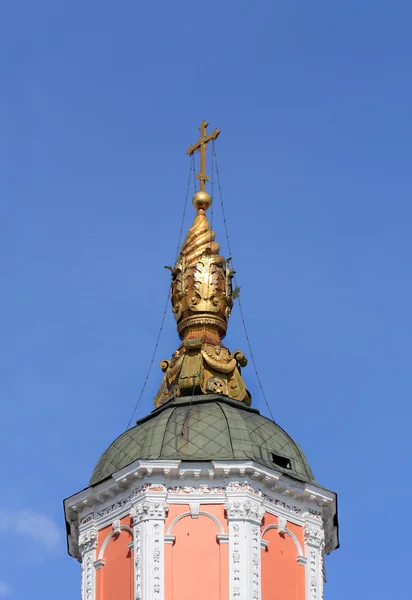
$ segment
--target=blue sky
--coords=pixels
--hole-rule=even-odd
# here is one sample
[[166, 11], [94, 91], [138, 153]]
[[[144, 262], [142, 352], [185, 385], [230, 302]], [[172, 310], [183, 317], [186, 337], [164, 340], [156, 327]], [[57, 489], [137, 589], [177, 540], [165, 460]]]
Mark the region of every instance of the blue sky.
[[[0, 368], [0, 391], [2, 402], [0, 529], [0, 597], [68, 600], [79, 597], [80, 573], [77, 563], [66, 555], [61, 500], [86, 486], [100, 453], [127, 425], [147, 371], [170, 281], [162, 266], [174, 261], [189, 167], [186, 147], [197, 138], [197, 126], [203, 118], [222, 130], [217, 149], [233, 256], [249, 331], [259, 372], [276, 420], [298, 441], [307, 455], [319, 483], [339, 493], [341, 548], [327, 560], [326, 599], [403, 597], [411, 558], [409, 538], [411, 379], [411, 199], [412, 79], [411, 4], [406, 1], [335, 0], [301, 1], [173, 2], [14, 0], [0, 6], [0, 232], [2, 338]], [[154, 368], [136, 416], [147, 414], [162, 376], [156, 363], [172, 354], [177, 342], [173, 318], [169, 311]], [[226, 343], [248, 353], [239, 315], [235, 309]], [[251, 366], [243, 370], [256, 407], [267, 415]], [[227, 252], [221, 216], [216, 204], [213, 223], [223, 250]]]

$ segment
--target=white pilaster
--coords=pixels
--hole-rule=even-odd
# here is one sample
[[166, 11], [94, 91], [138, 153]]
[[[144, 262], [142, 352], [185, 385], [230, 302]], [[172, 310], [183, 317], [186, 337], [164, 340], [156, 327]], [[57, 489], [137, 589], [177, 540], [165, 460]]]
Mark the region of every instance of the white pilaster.
[[96, 551], [98, 536], [98, 532], [95, 526], [93, 525], [79, 534], [78, 544], [82, 559], [82, 585], [81, 596], [82, 600], [95, 600], [95, 568], [94, 564], [96, 557]]
[[261, 502], [238, 496], [227, 494], [226, 511], [229, 524], [229, 600], [261, 600], [261, 578], [260, 547], [261, 543], [260, 526], [264, 512]]
[[134, 578], [135, 600], [164, 600], [164, 522], [167, 512], [167, 505], [164, 500], [157, 495], [157, 500], [145, 500], [132, 506], [130, 513], [133, 520], [134, 542]]
[[325, 538], [323, 529], [318, 525], [310, 524], [306, 524], [304, 528], [304, 534], [307, 560], [306, 569], [307, 574], [306, 579], [307, 594], [306, 595], [307, 600], [323, 600], [323, 589], [324, 585], [323, 570], [323, 555], [325, 543]]

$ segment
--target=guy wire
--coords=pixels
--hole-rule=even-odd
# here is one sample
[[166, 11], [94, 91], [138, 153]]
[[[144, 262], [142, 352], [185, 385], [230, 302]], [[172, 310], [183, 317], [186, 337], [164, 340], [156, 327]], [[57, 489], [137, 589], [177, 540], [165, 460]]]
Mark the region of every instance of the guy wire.
[[[128, 423], [127, 428], [129, 428], [141, 400], [147, 384], [151, 371], [157, 351], [164, 325], [170, 298], [170, 290], [169, 288], [167, 295], [166, 301], [162, 316], [161, 323], [152, 355], [144, 382], [133, 411]], [[195, 181], [194, 173], [195, 169], [194, 164], [194, 158], [192, 154], [190, 165], [188, 181], [186, 194], [182, 216], [182, 218], [177, 247], [176, 261], [179, 255], [180, 247], [183, 231], [185, 217], [192, 173], [193, 171], [193, 177]]]
[[[240, 311], [241, 318], [247, 343], [252, 362], [261, 393], [265, 402], [270, 415], [273, 421], [275, 421], [260, 378], [254, 356], [246, 325], [242, 304], [240, 299], [240, 295], [238, 295], [237, 299]], [[227, 224], [224, 207], [219, 172], [214, 140], [212, 140], [212, 151], [215, 158], [216, 176], [219, 192], [223, 220], [227, 244], [230, 257], [232, 257], [232, 253], [230, 244]], [[234, 273], [233, 280], [234, 278], [235, 287], [237, 287], [236, 275]]]

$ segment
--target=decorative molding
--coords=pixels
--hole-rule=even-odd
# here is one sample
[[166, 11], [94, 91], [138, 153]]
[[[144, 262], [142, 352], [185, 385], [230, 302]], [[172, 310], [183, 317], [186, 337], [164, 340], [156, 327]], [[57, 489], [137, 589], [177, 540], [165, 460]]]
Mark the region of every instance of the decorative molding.
[[164, 520], [167, 514], [168, 506], [165, 502], [161, 501], [156, 501], [150, 502], [146, 500], [132, 506], [130, 510], [130, 515], [134, 523], [140, 522], [144, 520], [151, 520], [155, 519]]
[[134, 546], [134, 594], [135, 592], [134, 600], [142, 600], [141, 589], [141, 529], [139, 525], [135, 525], [133, 529], [134, 533], [134, 540], [133, 538]]
[[85, 525], [88, 523], [93, 521], [94, 519], [94, 514], [95, 513], [91, 512], [89, 513], [81, 519], [80, 523], [82, 524], [80, 525]]
[[120, 531], [117, 531], [113, 528], [111, 532], [107, 535], [100, 549], [98, 559], [103, 559], [106, 548], [110, 541], [113, 537], [117, 537], [121, 532], [122, 531], [127, 531], [132, 537], [133, 539], [133, 532], [131, 528], [125, 525], [120, 525], [119, 530]]
[[327, 581], [326, 568], [325, 561], [325, 557], [323, 551], [321, 554], [321, 562], [322, 570], [321, 568], [322, 574], [322, 579], [325, 584]]
[[92, 527], [80, 533], [78, 540], [78, 546], [81, 554], [83, 555], [91, 550], [96, 549], [97, 545], [98, 535], [98, 531], [96, 527], [92, 526]]
[[226, 491], [231, 492], [249, 492], [255, 495], [260, 496], [261, 496], [261, 494], [260, 490], [257, 490], [253, 487], [247, 482], [243, 482], [233, 481], [232, 482], [228, 482], [226, 489]]
[[225, 502], [225, 508], [228, 520], [245, 520], [256, 523], [260, 525], [265, 512], [263, 507], [254, 502], [252, 502], [249, 500], [243, 501], [236, 500], [232, 501]]
[[310, 561], [309, 566], [310, 591], [310, 600], [317, 600], [317, 570], [316, 557], [317, 553], [315, 549], [311, 548], [309, 556]]
[[258, 526], [253, 526], [252, 533], [252, 600], [259, 600], [260, 596], [260, 574], [261, 570], [260, 561], [260, 530]]
[[[80, 536], [92, 525], [100, 530], [109, 526], [113, 530], [113, 523], [130, 514], [131, 508], [145, 501], [152, 503], [158, 500], [162, 505], [166, 500], [172, 504], [183, 504], [186, 496], [188, 506], [199, 503], [199, 516], [202, 503], [223, 504], [226, 498], [228, 520], [243, 519], [240, 515], [236, 516], [230, 504], [237, 501], [257, 503], [269, 513], [279, 518], [284, 517], [289, 522], [302, 526], [307, 525], [324, 531], [324, 542], [315, 539], [308, 533], [307, 545], [311, 547], [324, 546], [325, 555], [337, 547], [336, 506], [336, 495], [312, 484], [296, 483], [287, 474], [263, 467], [252, 461], [212, 461], [206, 463], [171, 460], [140, 460], [129, 465], [106, 480], [78, 493], [65, 501], [66, 519], [69, 525], [69, 553], [81, 562], [83, 553], [95, 544]], [[136, 523], [156, 516], [150, 514], [133, 512]], [[191, 517], [196, 519], [196, 507], [191, 506]], [[157, 518], [162, 518], [165, 511], [161, 510]], [[179, 483], [178, 472], [185, 481]], [[322, 566], [319, 558], [319, 571]], [[150, 474], [152, 479], [146, 479]]]
[[[265, 512], [274, 516], [278, 526], [272, 526], [282, 535], [289, 535], [295, 543], [297, 563], [305, 569], [307, 600], [323, 600], [324, 553], [328, 554], [337, 546], [336, 503], [335, 495], [314, 485], [299, 483], [284, 474], [264, 468], [252, 461], [212, 461], [204, 463], [161, 460], [155, 461], [141, 460], [126, 467], [106, 480], [79, 493], [65, 501], [66, 520], [69, 526], [69, 552], [82, 562], [82, 600], [95, 600], [95, 572], [104, 566], [104, 551], [111, 538], [106, 538], [97, 557], [97, 532], [105, 528], [114, 536], [122, 532], [124, 520], [128, 515], [132, 517], [133, 540], [129, 545], [134, 563], [134, 600], [163, 600], [163, 558], [164, 544], [172, 544], [176, 541], [174, 525], [182, 518], [211, 518], [216, 524], [216, 539], [218, 543], [229, 543], [230, 583], [230, 600], [260, 600], [260, 565], [256, 572], [256, 532]], [[168, 533], [164, 535], [162, 523], [167, 513], [167, 503], [178, 505], [187, 512], [178, 516], [169, 527]], [[204, 503], [225, 506], [228, 525], [211, 514], [201, 510]], [[287, 527], [291, 523], [304, 528], [305, 547], [303, 551], [296, 537]], [[261, 549], [268, 547], [268, 540], [262, 539], [268, 529], [258, 535], [258, 556], [261, 561]], [[311, 579], [311, 550], [315, 550], [315, 593]], [[159, 523], [159, 536], [155, 536], [155, 523]], [[234, 562], [236, 547], [239, 554], [239, 563]], [[240, 526], [236, 535], [234, 526]]]
[[320, 600], [324, 600], [324, 585], [326, 582], [326, 570], [324, 557], [324, 553], [325, 552], [321, 551], [320, 556], [320, 570], [321, 574], [320, 591]]
[[287, 511], [293, 513], [297, 515], [301, 515], [303, 511], [298, 507], [293, 505], [291, 505], [277, 498], [272, 497], [265, 493], [261, 492], [261, 496], [268, 502], [277, 506], [282, 508]]
[[196, 520], [199, 516], [200, 506], [199, 502], [192, 502], [189, 504], [191, 517]]
[[278, 533], [280, 534], [284, 534], [286, 533], [287, 521], [285, 517], [283, 516], [279, 516], [278, 519]]
[[164, 543], [167, 544], [173, 545], [175, 543], [176, 537], [175, 535], [165, 535], [164, 538]]
[[232, 538], [233, 542], [232, 547], [232, 599], [237, 600], [240, 598], [241, 586], [240, 553], [240, 535], [239, 533], [240, 527], [238, 523], [233, 523], [232, 528]]
[[95, 570], [93, 564], [93, 560], [94, 548], [93, 551], [87, 551], [83, 558], [82, 571], [82, 600], [94, 600], [94, 592]]
[[305, 543], [308, 545], [323, 549], [325, 544], [325, 535], [323, 529], [314, 526], [307, 523], [304, 528], [304, 535]]
[[154, 499], [150, 495], [150, 500], [145, 499], [133, 505], [130, 510], [130, 515], [132, 519], [135, 539], [134, 552], [134, 600], [163, 600], [164, 596], [164, 521], [169, 507], [164, 500], [164, 497]]
[[220, 494], [224, 494], [227, 489], [223, 486], [213, 486], [201, 485], [197, 487], [189, 486], [172, 486], [167, 488], [168, 495], [189, 495]]
[[[104, 517], [122, 508], [126, 508], [133, 499], [145, 493], [166, 493], [166, 487], [162, 484], [146, 483], [135, 488], [123, 498], [99, 510], [94, 513], [94, 518], [96, 519]], [[83, 523], [83, 518], [81, 522]]]
[[308, 558], [307, 575], [308, 600], [322, 600], [324, 592], [324, 583], [323, 558], [325, 547], [325, 532], [321, 527], [308, 523], [304, 526], [304, 536], [306, 547], [306, 554]]
[[[286, 527], [285, 528], [283, 533], [289, 535], [294, 542], [297, 549], [297, 556], [303, 556], [303, 553], [301, 545], [298, 539], [294, 533]], [[279, 528], [278, 524], [271, 524], [266, 527], [262, 532], [261, 537], [262, 535], [262, 539], [266, 533], [270, 530], [273, 529], [278, 530]]]
[[235, 519], [229, 521], [229, 595], [230, 600], [260, 600], [261, 596], [261, 537], [259, 524], [246, 519]]
[[[268, 489], [276, 489], [277, 493], [293, 496], [297, 498], [313, 502], [321, 508], [335, 504], [335, 494], [311, 484], [297, 484], [285, 474], [272, 469], [263, 467], [252, 461], [211, 461], [212, 467], [195, 463], [193, 467], [180, 469], [182, 477], [218, 479], [227, 477], [252, 477]], [[101, 482], [68, 498], [65, 502], [66, 511], [81, 513], [85, 507], [90, 507], [94, 504], [101, 504], [101, 501], [117, 494], [119, 490], [129, 488], [138, 479], [155, 475], [166, 479], [177, 475], [182, 461], [176, 460], [141, 460], [135, 461], [123, 469], [112, 475], [110, 479]]]
[[114, 535], [119, 535], [121, 531], [121, 524], [119, 519], [113, 520], [112, 527]]
[[162, 590], [163, 592], [164, 583], [161, 579], [160, 574], [161, 569], [160, 564], [161, 551], [160, 550], [160, 527], [159, 523], [154, 523], [153, 528], [154, 532], [153, 539], [153, 543], [154, 547], [153, 552], [153, 561], [154, 565], [153, 570], [154, 571], [153, 578], [153, 584], [154, 598], [158, 599]]
[[[167, 532], [166, 536], [170, 536], [173, 529], [177, 522], [182, 519], [186, 517], [192, 516], [191, 512], [184, 512], [176, 517], [169, 526]], [[212, 520], [216, 523], [220, 530], [220, 534], [225, 534], [223, 526], [220, 522], [215, 516], [210, 513], [203, 511], [199, 511], [198, 515], [200, 516], [204, 516], [211, 519]]]
[[[222, 481], [223, 485], [215, 486], [202, 485], [198, 486], [169, 486], [167, 487], [162, 484], [157, 484], [147, 483], [137, 487], [114, 503], [103, 507], [94, 513], [88, 513], [85, 517], [81, 518], [81, 523], [89, 522], [94, 517], [100, 528], [104, 527], [108, 524], [112, 524], [111, 515], [116, 519], [121, 518], [130, 511], [130, 505], [136, 497], [137, 502], [149, 494], [152, 498], [152, 492], [157, 495], [161, 493], [167, 495], [171, 502], [175, 503], [179, 496], [194, 496], [201, 497], [206, 495], [210, 497], [213, 503], [219, 503], [219, 497], [224, 495], [227, 492], [247, 492], [255, 497], [262, 499], [267, 511], [272, 512], [271, 505], [301, 518], [294, 519], [299, 525], [308, 514], [316, 518], [321, 519], [314, 509], [306, 508], [305, 513], [299, 506], [291, 505], [280, 499], [262, 492], [261, 490], [253, 487], [247, 482], [229, 481], [227, 485]], [[273, 514], [279, 515], [275, 511]]]
[[98, 530], [93, 521], [89, 521], [90, 526], [79, 534], [78, 539], [78, 548], [81, 556], [82, 566], [82, 573], [81, 594], [82, 600], [94, 600], [95, 586], [95, 565], [94, 567], [96, 551], [98, 540]]
[[251, 497], [250, 491], [242, 486], [242, 489], [228, 489], [226, 496], [227, 500], [225, 504], [226, 515], [229, 523], [229, 557], [230, 561], [229, 568], [229, 600], [261, 600], [261, 536], [260, 527], [265, 510], [262, 504], [262, 499], [255, 495]]

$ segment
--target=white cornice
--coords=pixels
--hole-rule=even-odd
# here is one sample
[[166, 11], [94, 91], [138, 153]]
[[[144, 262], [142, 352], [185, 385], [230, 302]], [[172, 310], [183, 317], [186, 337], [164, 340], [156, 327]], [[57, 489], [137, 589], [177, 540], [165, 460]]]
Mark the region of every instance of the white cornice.
[[266, 468], [252, 461], [236, 461], [184, 462], [176, 460], [138, 460], [114, 474], [106, 480], [76, 494], [65, 500], [66, 519], [71, 525], [72, 530], [69, 536], [69, 552], [79, 558], [77, 543], [78, 532], [85, 531], [93, 525], [102, 528], [129, 513], [130, 506], [146, 498], [163, 496], [168, 504], [219, 504], [225, 502], [226, 492], [236, 496], [237, 491], [243, 495], [246, 491], [252, 500], [259, 496], [265, 510], [270, 513], [285, 517], [289, 521], [299, 524], [309, 523], [318, 524], [322, 521], [325, 528], [326, 552], [333, 550], [337, 544], [337, 535], [334, 517], [336, 510], [336, 494], [312, 484], [303, 483], [289, 477], [284, 473]]

